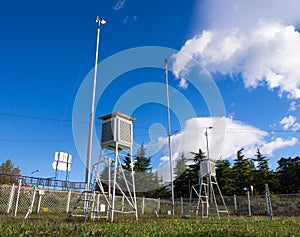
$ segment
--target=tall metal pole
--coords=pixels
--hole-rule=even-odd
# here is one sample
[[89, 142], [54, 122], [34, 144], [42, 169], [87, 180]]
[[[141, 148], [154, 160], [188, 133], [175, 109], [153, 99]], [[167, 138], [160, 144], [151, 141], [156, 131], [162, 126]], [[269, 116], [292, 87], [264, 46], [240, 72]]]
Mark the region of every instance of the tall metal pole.
[[108, 158], [108, 195], [110, 199], [111, 197], [111, 158]]
[[[208, 181], [207, 191], [208, 195], [208, 200], [210, 204], [210, 202], [212, 197], [211, 193], [212, 187], [211, 178], [211, 174], [209, 174]], [[208, 138], [208, 133], [207, 131], [208, 129], [212, 129], [211, 125], [210, 127], [206, 127], [205, 133], [206, 139], [207, 156], [208, 162], [209, 162], [210, 157], [209, 154]]]
[[100, 30], [100, 26], [101, 24], [105, 24], [107, 22], [104, 20], [100, 20], [98, 16], [97, 16], [96, 20], [97, 26], [97, 33], [96, 52], [95, 62], [94, 73], [94, 79], [93, 84], [92, 101], [90, 117], [89, 128], [88, 144], [86, 162], [86, 173], [85, 178], [86, 190], [90, 190], [90, 177], [91, 179], [90, 165], [92, 149], [92, 140], [93, 134], [95, 106], [96, 85], [97, 77], [98, 54], [99, 48]]
[[208, 160], [210, 157], [209, 156], [209, 152], [208, 139], [208, 134], [207, 129], [212, 129], [212, 127], [206, 127], [205, 135], [206, 137], [206, 141], [207, 155]]
[[171, 133], [170, 116], [170, 104], [169, 99], [168, 82], [168, 63], [166, 58], [165, 60], [165, 65], [166, 83], [166, 95], [167, 99], [168, 115], [168, 140], [169, 152], [170, 170], [171, 187], [172, 203], [172, 215], [176, 214], [174, 212], [175, 201], [174, 203], [174, 195], [173, 178], [173, 174], [172, 159], [172, 155], [171, 138]]

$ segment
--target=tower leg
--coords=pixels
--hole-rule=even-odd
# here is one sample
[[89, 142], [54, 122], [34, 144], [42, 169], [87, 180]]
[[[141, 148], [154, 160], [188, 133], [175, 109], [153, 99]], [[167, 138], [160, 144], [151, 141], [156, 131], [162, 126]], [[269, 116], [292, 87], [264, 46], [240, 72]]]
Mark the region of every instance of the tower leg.
[[113, 221], [115, 205], [115, 196], [117, 177], [118, 160], [118, 143], [116, 144], [115, 153], [115, 161], [114, 168], [113, 185], [112, 202], [111, 209], [111, 213], [110, 218], [111, 224]]
[[[137, 221], [138, 219], [138, 215], [137, 206], [136, 195], [135, 184], [134, 173], [133, 166], [134, 168], [132, 157], [132, 149], [130, 149], [131, 165], [130, 164], [131, 168], [131, 175], [132, 179], [133, 193], [134, 203], [135, 215]], [[129, 191], [130, 193], [130, 190]]]

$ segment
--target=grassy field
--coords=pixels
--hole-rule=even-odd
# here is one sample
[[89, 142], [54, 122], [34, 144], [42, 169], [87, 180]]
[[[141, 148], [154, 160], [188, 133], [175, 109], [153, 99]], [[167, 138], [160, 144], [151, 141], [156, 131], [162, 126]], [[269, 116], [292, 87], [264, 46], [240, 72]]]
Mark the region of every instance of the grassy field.
[[225, 218], [220, 220], [216, 219], [201, 219], [192, 217], [187, 219], [179, 217], [162, 216], [158, 218], [154, 216], [141, 216], [137, 222], [132, 216], [119, 216], [115, 219], [115, 223], [111, 224], [105, 220], [89, 221], [85, 222], [79, 219], [75, 219], [67, 221], [67, 215], [35, 214], [24, 220], [21, 216], [16, 218], [6, 215], [0, 215], [0, 236], [86, 236], [240, 236], [300, 236], [300, 218], [286, 217], [274, 218], [272, 221], [266, 217], [235, 217]]

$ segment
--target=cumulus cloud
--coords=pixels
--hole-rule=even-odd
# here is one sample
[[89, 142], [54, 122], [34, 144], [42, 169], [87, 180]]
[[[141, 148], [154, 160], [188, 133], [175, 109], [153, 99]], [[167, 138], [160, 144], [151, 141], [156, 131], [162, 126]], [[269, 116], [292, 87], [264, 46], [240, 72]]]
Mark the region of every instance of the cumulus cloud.
[[280, 123], [283, 127], [284, 130], [288, 130], [291, 129], [293, 131], [298, 131], [300, 128], [300, 123], [296, 122], [296, 120], [297, 120], [295, 116], [293, 116], [289, 115], [291, 116], [285, 117], [280, 121]]
[[[180, 51], [174, 57], [173, 69], [175, 77], [185, 77], [189, 72], [191, 67], [195, 66], [199, 63], [211, 72], [216, 72], [224, 74], [233, 74], [242, 75], [245, 86], [255, 88], [262, 85], [267, 85], [269, 89], [273, 89], [278, 88], [280, 97], [285, 92], [289, 98], [300, 99], [300, 72], [299, 68], [300, 62], [300, 33], [291, 25], [286, 26], [277, 22], [260, 20], [255, 29], [249, 33], [241, 32], [237, 29], [233, 29], [224, 31], [218, 30], [205, 30], [200, 34], [187, 41]], [[182, 55], [188, 55], [188, 57]]]
[[182, 77], [179, 82], [179, 85], [178, 86], [183, 89], [187, 89], [188, 85], [188, 83], [186, 79]]
[[297, 101], [292, 101], [290, 104], [288, 111], [288, 112], [298, 110], [296, 109], [300, 107], [296, 102]]
[[[179, 78], [188, 74], [191, 68], [197, 64], [204, 66], [211, 72], [233, 75], [241, 75], [244, 81], [245, 87], [249, 87], [266, 86], [271, 90], [278, 89], [279, 96], [286, 94], [289, 99], [300, 99], [300, 71], [298, 66], [300, 62], [300, 35], [294, 26], [300, 24], [300, 5], [298, 0], [288, 0], [284, 1], [280, 0], [255, 0], [251, 1], [237, 0], [220, 1], [216, 0], [199, 1], [193, 22], [194, 28], [198, 27], [199, 22], [204, 22], [206, 29], [200, 32], [189, 40], [183, 45], [179, 53], [174, 56], [175, 60], [173, 65], [175, 76]], [[190, 56], [190, 58], [183, 56], [184, 54]]]
[[298, 0], [254, 0], [250, 1], [240, 0], [228, 0], [224, 1], [214, 0], [205, 0], [200, 2], [199, 3], [199, 8], [195, 11], [197, 11], [195, 22], [201, 19], [197, 18], [202, 16], [202, 19], [209, 28], [214, 29], [225, 29], [238, 28], [244, 31], [252, 30], [258, 19], [264, 18], [267, 19], [271, 19], [282, 22], [284, 24], [291, 24], [296, 25], [300, 23], [300, 5]]
[[[253, 157], [258, 147], [262, 153], [270, 156], [275, 150], [289, 146], [293, 146], [297, 143], [297, 138], [285, 139], [278, 137], [274, 137], [271, 141], [267, 142], [269, 133], [231, 118], [219, 117], [211, 117], [209, 118], [194, 118], [187, 121], [183, 130], [172, 137], [173, 168], [176, 164], [175, 160], [183, 153], [188, 157], [192, 157], [191, 152], [196, 152], [200, 149], [206, 153], [207, 153], [206, 137], [208, 142], [208, 149], [210, 158], [217, 160], [220, 159], [234, 158], [238, 149], [244, 148], [245, 156]], [[169, 156], [165, 156], [160, 159], [160, 164], [157, 170], [160, 176], [163, 176], [165, 180], [169, 180]], [[166, 146], [167, 142], [167, 138], [160, 138], [158, 142]], [[207, 129], [207, 138], [205, 134]], [[161, 144], [156, 145], [161, 146]]]
[[297, 141], [298, 141], [297, 138], [294, 137], [290, 139], [284, 140], [283, 138], [277, 137], [276, 139], [270, 142], [265, 144], [260, 147], [260, 150], [262, 153], [263, 154], [271, 155], [275, 150], [290, 146], [292, 146], [296, 145]]

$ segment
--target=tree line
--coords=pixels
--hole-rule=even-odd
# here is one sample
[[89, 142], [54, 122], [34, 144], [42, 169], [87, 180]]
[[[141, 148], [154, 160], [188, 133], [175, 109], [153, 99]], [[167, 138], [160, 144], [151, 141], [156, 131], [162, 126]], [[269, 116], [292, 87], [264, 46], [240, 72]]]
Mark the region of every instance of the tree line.
[[[294, 157], [282, 158], [277, 161], [278, 165], [274, 171], [269, 168], [268, 159], [257, 149], [256, 153], [253, 158], [246, 158], [243, 152], [243, 148], [237, 151], [232, 165], [228, 160], [220, 160], [216, 162], [216, 175], [217, 181], [223, 195], [227, 196], [236, 195], [245, 195], [248, 191], [256, 195], [260, 195], [265, 193], [265, 183], [268, 183], [271, 192], [277, 194], [291, 194], [300, 192], [300, 156]], [[170, 198], [170, 185], [166, 185], [163, 180], [157, 173], [152, 171], [151, 162], [151, 157], [146, 157], [146, 148], [142, 144], [133, 158], [134, 162], [133, 169], [135, 173], [135, 183], [139, 186], [137, 195], [142, 196], [156, 198]], [[189, 198], [190, 190], [193, 185], [199, 184], [201, 175], [200, 172], [200, 165], [201, 161], [207, 158], [205, 153], [200, 149], [196, 152], [192, 152], [192, 158], [187, 158], [183, 153], [176, 162], [174, 169], [174, 180], [173, 182], [175, 199], [180, 197]], [[15, 167], [9, 159], [6, 162], [1, 164], [0, 169], [1, 178], [0, 179], [0, 184], [17, 183], [17, 177], [21, 175], [19, 167]], [[126, 170], [131, 170], [131, 158], [129, 154], [123, 160], [122, 168]], [[102, 176], [107, 176], [108, 172], [108, 166], [102, 171]], [[13, 181], [9, 176], [16, 178]]]
[[[267, 158], [258, 149], [254, 157], [255, 158], [246, 158], [243, 152], [243, 148], [237, 151], [233, 165], [227, 160], [221, 160], [216, 162], [216, 175], [217, 181], [223, 195], [229, 196], [232, 195], [245, 195], [248, 191], [257, 195], [265, 194], [265, 183], [268, 183], [270, 191], [277, 194], [285, 194], [298, 193], [300, 189], [300, 159], [298, 156], [294, 158], [282, 158], [277, 162], [278, 166], [275, 171], [270, 170]], [[180, 159], [177, 160], [174, 172], [175, 173], [174, 188], [175, 197], [187, 197], [192, 186], [199, 183], [200, 173], [200, 162], [206, 158], [205, 154], [200, 148], [197, 153], [193, 153], [193, 159], [188, 159], [182, 154]]]
[[[237, 151], [232, 165], [229, 160], [220, 160], [216, 162], [216, 175], [217, 181], [223, 195], [227, 196], [236, 195], [245, 195], [248, 191], [256, 195], [263, 195], [265, 192], [265, 183], [268, 183], [270, 192], [278, 194], [300, 193], [300, 157], [290, 158], [286, 158], [282, 157], [278, 162], [278, 167], [274, 170], [270, 170], [268, 160], [258, 148], [253, 158], [246, 158], [243, 152], [244, 148]], [[192, 152], [192, 158], [187, 158], [183, 153], [176, 161], [174, 169], [174, 182], [173, 180], [175, 198], [189, 198], [191, 187], [194, 185], [199, 184], [201, 175], [200, 172], [200, 165], [201, 161], [207, 158], [205, 153], [200, 149], [196, 152]], [[170, 188], [165, 186], [161, 178], [157, 177], [157, 173], [152, 173], [151, 158], [146, 156], [146, 150], [143, 145], [138, 150], [134, 162], [134, 171], [139, 172], [145, 172], [149, 174], [148, 176], [143, 176], [143, 184], [150, 187], [154, 183], [158, 188], [157, 190], [140, 193], [139, 196], [158, 197], [170, 197]], [[130, 157], [128, 156], [124, 161], [123, 169], [130, 169]]]

